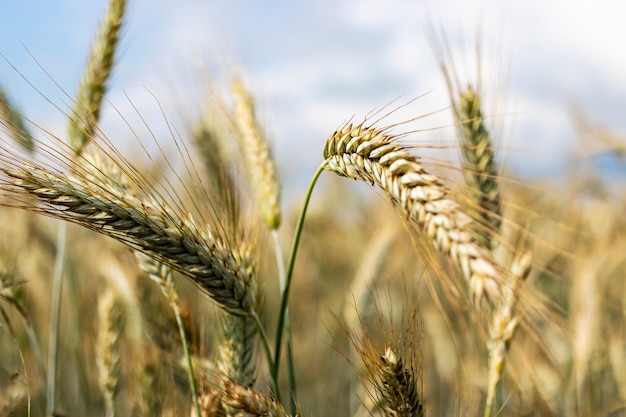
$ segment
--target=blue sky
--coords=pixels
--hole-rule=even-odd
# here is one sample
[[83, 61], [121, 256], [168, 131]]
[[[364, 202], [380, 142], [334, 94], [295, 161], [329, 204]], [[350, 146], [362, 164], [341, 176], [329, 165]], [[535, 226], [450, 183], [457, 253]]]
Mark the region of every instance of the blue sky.
[[[510, 165], [516, 172], [552, 175], [565, 164], [578, 145], [571, 109], [578, 106], [593, 122], [626, 133], [626, 26], [623, 22], [626, 8], [621, 1], [457, 0], [429, 1], [265, 1], [131, 0], [127, 23], [109, 96], [112, 105], [103, 114], [103, 130], [111, 137], [127, 134], [112, 106], [128, 117], [131, 124], [137, 123], [129, 98], [159, 136], [169, 136], [153, 94], [164, 107], [169, 118], [183, 131], [198, 115], [207, 91], [202, 70], [227, 80], [234, 63], [258, 97], [260, 117], [268, 129], [284, 177], [301, 176], [308, 179], [321, 160], [322, 145], [329, 133], [354, 114], [357, 119], [397, 98], [399, 103], [428, 92], [402, 113], [405, 118], [445, 108], [448, 95], [426, 32], [428, 18], [446, 31], [461, 74], [475, 69], [473, 44], [480, 25], [484, 50], [483, 68], [488, 85], [499, 76], [504, 83], [486, 98], [497, 105], [487, 110], [498, 122], [507, 147], [513, 150]], [[105, 0], [5, 0], [0, 3], [0, 53], [54, 103], [66, 109], [75, 91], [92, 43], [107, 5]], [[5, 60], [0, 60], [0, 81], [27, 116], [63, 136], [66, 127], [62, 115], [27, 85]], [[432, 144], [451, 140], [450, 131], [442, 130], [417, 134], [412, 140]], [[449, 124], [448, 111], [420, 120], [418, 127], [427, 128]], [[55, 86], [35, 61], [62, 87]]]

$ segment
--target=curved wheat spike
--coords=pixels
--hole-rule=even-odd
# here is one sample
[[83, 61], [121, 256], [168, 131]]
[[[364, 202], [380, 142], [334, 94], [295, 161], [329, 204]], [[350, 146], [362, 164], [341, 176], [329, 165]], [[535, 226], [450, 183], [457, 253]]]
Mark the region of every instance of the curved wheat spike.
[[383, 190], [400, 213], [404, 215], [422, 231], [442, 254], [449, 256], [460, 269], [468, 282], [472, 300], [479, 305], [485, 296], [492, 301], [500, 299], [505, 281], [504, 274], [487, 248], [472, 236], [471, 229], [474, 221], [462, 211], [460, 205], [454, 200], [440, 178], [427, 172], [419, 162], [418, 157], [412, 154], [404, 147], [395, 141], [396, 136], [389, 134], [390, 128], [379, 128], [349, 123], [332, 134], [327, 141], [324, 150], [326, 169], [346, 177], [366, 182]]
[[87, 178], [58, 173], [40, 166], [29, 165], [17, 166], [20, 161], [5, 157], [0, 168], [0, 188], [10, 193], [18, 202], [12, 205], [71, 222], [111, 237], [164, 263], [186, 276], [205, 291], [226, 310], [234, 314], [247, 315], [255, 304], [254, 267], [246, 257], [206, 227], [201, 229], [190, 216], [183, 216], [177, 213], [165, 202], [157, 202], [150, 198], [142, 199], [124, 192], [115, 192], [113, 188], [106, 188]]

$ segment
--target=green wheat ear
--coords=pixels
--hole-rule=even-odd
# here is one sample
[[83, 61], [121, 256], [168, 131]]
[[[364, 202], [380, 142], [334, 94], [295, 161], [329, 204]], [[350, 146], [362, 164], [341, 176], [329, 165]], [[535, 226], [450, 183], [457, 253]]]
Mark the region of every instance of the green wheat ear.
[[459, 102], [455, 104], [455, 117], [459, 126], [461, 147], [463, 151], [464, 163], [463, 171], [470, 196], [478, 207], [473, 216], [483, 224], [488, 226], [493, 233], [489, 234], [478, 233], [476, 237], [492, 248], [498, 245], [498, 239], [494, 237], [499, 234], [501, 222], [501, 199], [497, 180], [498, 174], [495, 161], [492, 142], [488, 131], [484, 123], [481, 107], [481, 101], [479, 96], [469, 84], [464, 92], [459, 93]]
[[94, 134], [99, 117], [102, 100], [106, 92], [107, 85], [114, 63], [114, 57], [120, 34], [127, 0], [112, 0], [106, 17], [100, 28], [99, 35], [92, 47], [91, 54], [77, 94], [75, 104], [71, 114], [68, 133], [70, 144], [77, 154], [81, 154], [84, 148], [91, 140]]

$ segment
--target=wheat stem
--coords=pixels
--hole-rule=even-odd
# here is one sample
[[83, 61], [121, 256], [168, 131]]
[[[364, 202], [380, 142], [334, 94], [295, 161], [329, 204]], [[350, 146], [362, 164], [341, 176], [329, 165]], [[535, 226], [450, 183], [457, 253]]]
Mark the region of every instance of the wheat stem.
[[[290, 388], [291, 412], [295, 412], [295, 395], [297, 391], [295, 371], [295, 363], [293, 355], [293, 347], [291, 329], [291, 323], [289, 311], [288, 305], [285, 314], [285, 338], [287, 353], [287, 364]], [[277, 267], [278, 271], [280, 294], [282, 298], [284, 294], [286, 282], [284, 262], [281, 246], [277, 230], [272, 230], [271, 234], [274, 242], [274, 248], [276, 255]]]
[[274, 360], [272, 356], [269, 344], [269, 339], [265, 331], [264, 327], [260, 318], [254, 310], [250, 315], [256, 325], [259, 332], [262, 343], [263, 348], [266, 358], [272, 379], [271, 383], [272, 385], [272, 389], [278, 401], [282, 400], [281, 399], [279, 386], [277, 382], [273, 377], [275, 373], [275, 365]]
[[50, 317], [51, 317], [49, 341], [48, 364], [48, 377], [46, 399], [46, 415], [53, 416], [55, 407], [56, 377], [56, 369], [58, 354], [59, 326], [60, 318], [60, 302], [65, 264], [65, 255], [67, 231], [67, 224], [61, 221], [58, 225], [58, 229], [54, 271], [52, 288], [51, 309]]
[[301, 212], [296, 225], [291, 252], [288, 263], [286, 278], [285, 287], [281, 300], [281, 306], [280, 306], [275, 345], [274, 364], [274, 371], [272, 377], [276, 386], [278, 380], [279, 364], [283, 333], [288, 305], [289, 293], [292, 281], [293, 272], [302, 230], [308, 206], [313, 190], [318, 178], [326, 167], [325, 161], [316, 171], [307, 190]]

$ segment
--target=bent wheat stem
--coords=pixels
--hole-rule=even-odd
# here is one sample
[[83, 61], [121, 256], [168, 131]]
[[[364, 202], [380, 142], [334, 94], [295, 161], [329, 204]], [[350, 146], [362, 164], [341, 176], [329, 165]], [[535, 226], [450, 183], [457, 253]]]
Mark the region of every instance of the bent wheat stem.
[[[288, 305], [289, 293], [292, 281], [292, 277], [301, 234], [308, 206], [312, 192], [317, 181], [326, 166], [325, 161], [316, 171], [307, 190], [304, 203], [296, 227], [286, 275], [285, 288], [282, 295], [278, 321], [275, 345], [274, 364], [274, 371], [272, 377], [276, 386], [278, 380], [279, 364], [283, 332], [285, 325], [285, 321]], [[292, 396], [292, 402], [295, 397], [295, 392]]]

